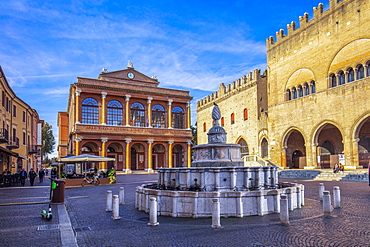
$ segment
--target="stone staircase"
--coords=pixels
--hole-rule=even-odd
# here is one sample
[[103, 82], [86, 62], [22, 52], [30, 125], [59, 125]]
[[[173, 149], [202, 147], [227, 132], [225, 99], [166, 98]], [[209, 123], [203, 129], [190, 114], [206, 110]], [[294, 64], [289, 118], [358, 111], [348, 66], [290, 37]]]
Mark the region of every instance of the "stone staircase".
[[341, 173], [333, 173], [332, 170], [314, 169], [316, 170], [296, 170], [291, 169], [287, 170], [283, 170], [279, 171], [279, 178], [289, 178], [296, 179], [311, 180], [334, 181], [349, 181], [368, 182], [368, 175], [366, 169], [352, 170], [348, 170]]

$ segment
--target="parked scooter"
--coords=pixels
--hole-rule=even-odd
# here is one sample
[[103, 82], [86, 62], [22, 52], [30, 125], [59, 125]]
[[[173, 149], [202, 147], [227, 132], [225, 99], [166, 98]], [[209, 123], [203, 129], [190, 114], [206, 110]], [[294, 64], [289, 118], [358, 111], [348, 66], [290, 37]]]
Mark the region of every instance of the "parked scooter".
[[47, 221], [51, 221], [52, 217], [52, 212], [51, 208], [53, 193], [53, 191], [56, 187], [56, 183], [53, 178], [49, 178], [51, 181], [50, 191], [49, 206], [48, 211], [44, 210], [42, 210], [41, 215], [43, 219], [44, 217]]

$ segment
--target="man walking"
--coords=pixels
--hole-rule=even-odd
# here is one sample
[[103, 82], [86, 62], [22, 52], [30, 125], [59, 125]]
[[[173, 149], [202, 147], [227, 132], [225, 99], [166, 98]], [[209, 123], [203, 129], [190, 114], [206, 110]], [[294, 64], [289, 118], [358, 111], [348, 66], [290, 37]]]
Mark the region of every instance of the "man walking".
[[27, 177], [27, 173], [24, 168], [23, 168], [20, 173], [20, 178], [21, 186], [24, 186], [25, 185], [25, 181]]
[[44, 175], [45, 177], [45, 172], [43, 168], [41, 168], [39, 172], [39, 180], [41, 184], [43, 181]]
[[35, 178], [36, 176], [37, 178], [37, 175], [35, 171], [34, 172], [33, 168], [31, 168], [29, 173], [30, 185], [33, 186]]

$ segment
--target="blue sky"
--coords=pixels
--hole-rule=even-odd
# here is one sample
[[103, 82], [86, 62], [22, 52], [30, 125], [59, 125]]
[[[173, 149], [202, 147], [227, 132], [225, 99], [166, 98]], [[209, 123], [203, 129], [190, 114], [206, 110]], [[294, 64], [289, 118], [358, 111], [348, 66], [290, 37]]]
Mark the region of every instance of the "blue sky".
[[[286, 29], [286, 25], [292, 21], [296, 21], [299, 28], [298, 17], [307, 12], [312, 19], [312, 8], [318, 6], [319, 0], [264, 0], [230, 0], [224, 1], [180, 0], [176, 1], [164, 0], [111, 0], [39, 1], [14, 0], [0, 2], [0, 63], [9, 82], [15, 93], [37, 111], [42, 118], [53, 126], [54, 136], [58, 136], [57, 119], [57, 111], [66, 111], [68, 98], [69, 85], [75, 82], [77, 77], [97, 78], [103, 67], [111, 71], [126, 69], [128, 59], [133, 62], [135, 69], [149, 76], [157, 75], [161, 87], [189, 90], [194, 98], [192, 102], [192, 125], [195, 121], [196, 101], [218, 89], [220, 83], [228, 84], [255, 69], [266, 70], [266, 57], [265, 40], [280, 29]], [[324, 8], [328, 9], [328, 0], [324, 0]]]

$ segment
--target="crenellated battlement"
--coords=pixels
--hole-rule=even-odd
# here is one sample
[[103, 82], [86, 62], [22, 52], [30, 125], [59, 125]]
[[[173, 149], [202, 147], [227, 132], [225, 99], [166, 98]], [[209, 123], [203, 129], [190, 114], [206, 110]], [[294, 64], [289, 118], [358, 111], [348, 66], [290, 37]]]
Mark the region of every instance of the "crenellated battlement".
[[[287, 34], [284, 34], [284, 29], [280, 29], [276, 34], [275, 38], [272, 36], [266, 39], [267, 50], [269, 50], [299, 31], [304, 30], [309, 26], [314, 24], [320, 21], [324, 15], [328, 15], [332, 12], [335, 11], [342, 6], [347, 4], [348, 0], [329, 0], [329, 8], [324, 12], [324, 3], [319, 3], [317, 7], [313, 7], [313, 18], [309, 21], [309, 15], [307, 12], [302, 15], [304, 16], [299, 16], [299, 27], [296, 26], [296, 22], [294, 21], [287, 25]], [[318, 29], [317, 32], [319, 31], [319, 27], [315, 27]]]
[[219, 89], [215, 92], [209, 95], [202, 98], [201, 100], [197, 101], [197, 108], [211, 104], [219, 99], [227, 97], [244, 89], [249, 88], [256, 84], [260, 79], [261, 78], [266, 76], [265, 74], [261, 74], [261, 70], [257, 69], [256, 69], [251, 72], [247, 74], [227, 85], [226, 86], [223, 82], [219, 85]]

